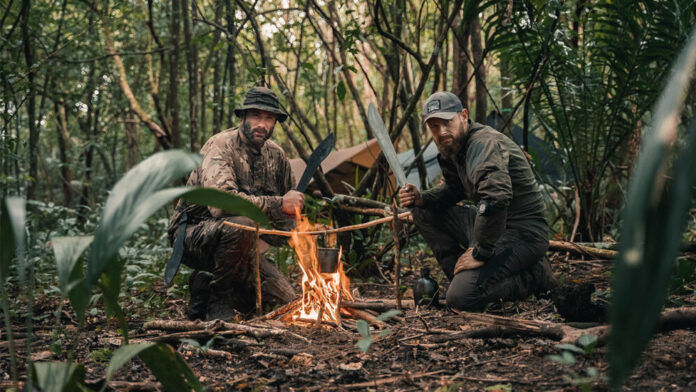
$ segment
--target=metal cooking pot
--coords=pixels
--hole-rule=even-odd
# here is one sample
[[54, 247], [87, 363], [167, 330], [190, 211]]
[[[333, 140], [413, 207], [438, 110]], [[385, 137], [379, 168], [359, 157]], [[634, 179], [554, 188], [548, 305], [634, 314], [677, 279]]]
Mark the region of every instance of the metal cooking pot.
[[339, 253], [339, 249], [335, 248], [331, 248], [317, 247], [317, 255], [320, 269], [321, 273], [335, 273], [337, 270], [339, 261], [338, 258]]

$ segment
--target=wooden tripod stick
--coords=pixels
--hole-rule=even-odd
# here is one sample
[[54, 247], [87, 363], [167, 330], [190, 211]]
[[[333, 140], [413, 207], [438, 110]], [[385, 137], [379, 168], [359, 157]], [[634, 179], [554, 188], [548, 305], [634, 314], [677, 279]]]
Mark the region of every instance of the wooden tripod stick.
[[260, 265], [260, 251], [259, 247], [260, 235], [260, 226], [257, 222], [256, 229], [255, 266], [256, 294], [257, 294], [256, 298], [257, 316], [262, 316], [262, 290], [261, 286]]

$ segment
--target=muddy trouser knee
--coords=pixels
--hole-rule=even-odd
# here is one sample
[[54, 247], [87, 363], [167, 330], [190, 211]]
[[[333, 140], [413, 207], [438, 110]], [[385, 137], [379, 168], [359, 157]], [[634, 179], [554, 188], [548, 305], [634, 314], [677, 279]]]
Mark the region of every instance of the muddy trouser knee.
[[476, 217], [475, 208], [468, 206], [454, 206], [446, 209], [434, 209], [414, 208], [413, 213], [414, 223], [432, 250], [441, 267], [451, 282], [447, 294], [447, 302], [457, 309], [481, 309], [489, 302], [501, 299], [505, 300], [523, 297], [534, 290], [535, 278], [532, 272], [548, 248], [548, 241], [520, 230], [508, 229], [496, 243], [493, 258], [482, 268], [466, 271], [454, 276], [454, 267], [459, 257], [474, 241], [474, 224]]
[[514, 233], [505, 233], [509, 236], [500, 242], [500, 247], [494, 256], [483, 267], [462, 272], [452, 279], [446, 297], [448, 306], [460, 310], [481, 310], [487, 303], [503, 300], [523, 299], [534, 292], [543, 277], [543, 271], [540, 271], [539, 263], [548, 248], [548, 242], [528, 239], [524, 240]]
[[[222, 220], [208, 220], [188, 227], [185, 242], [186, 253], [184, 259], [184, 263], [195, 269], [210, 272], [212, 276], [209, 287], [211, 301], [223, 302], [241, 312], [248, 313], [254, 310], [256, 299], [254, 266], [255, 248], [256, 241], [254, 232], [238, 229], [224, 224]], [[276, 291], [267, 295], [269, 304], [284, 303], [295, 297], [291, 285], [274, 264], [268, 261], [261, 255], [260, 260], [262, 282], [262, 299], [265, 286]], [[243, 217], [230, 217], [225, 220], [253, 227], [255, 225], [250, 219]]]
[[416, 208], [412, 211], [414, 223], [426, 242], [432, 250], [437, 260], [447, 277], [452, 281], [454, 268], [458, 258], [473, 241], [473, 231], [476, 213], [473, 207], [456, 205], [446, 209], [434, 209]]

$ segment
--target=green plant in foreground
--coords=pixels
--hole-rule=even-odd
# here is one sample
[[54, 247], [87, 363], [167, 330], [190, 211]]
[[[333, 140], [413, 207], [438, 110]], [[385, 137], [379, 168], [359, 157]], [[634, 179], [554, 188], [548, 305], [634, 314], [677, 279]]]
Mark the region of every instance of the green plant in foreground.
[[686, 140], [680, 152], [674, 152], [681, 115], [696, 65], [696, 27], [671, 70], [671, 75], [654, 110], [653, 121], [643, 140], [642, 147], [629, 188], [627, 203], [623, 213], [619, 252], [612, 284], [612, 301], [610, 314], [611, 332], [609, 344], [610, 387], [617, 391], [630, 374], [655, 329], [659, 315], [666, 298], [670, 279], [681, 244], [682, 234], [696, 179], [696, 119], [692, 118], [687, 127]]
[[[561, 350], [561, 354], [557, 355], [555, 354], [544, 357], [549, 360], [561, 364], [571, 366], [577, 364], [576, 355], [591, 355], [593, 352], [598, 340], [596, 335], [583, 335], [578, 339], [577, 344], [558, 344], [553, 347]], [[588, 367], [585, 371], [587, 376], [581, 376], [571, 369], [568, 374], [564, 375], [564, 379], [571, 384], [580, 386], [585, 391], [590, 391], [590, 383], [598, 378], [599, 374], [596, 368], [592, 367]]]
[[[101, 219], [94, 236], [53, 237], [52, 241], [61, 295], [69, 299], [81, 327], [84, 323], [93, 287], [98, 287], [108, 316], [118, 316], [126, 344], [114, 352], [109, 363], [103, 390], [116, 371], [136, 355], [142, 359], [167, 391], [201, 391], [203, 387], [182, 358], [168, 345], [160, 343], [127, 344], [128, 332], [123, 313], [118, 302], [126, 262], [119, 257], [119, 249], [150, 215], [177, 197], [199, 204], [217, 207], [238, 215], [246, 216], [266, 227], [270, 224], [263, 212], [247, 200], [214, 189], [184, 187], [162, 188], [193, 170], [200, 163], [200, 155], [178, 151], [168, 151], [156, 154], [145, 160], [124, 175], [111, 192], [105, 204]], [[0, 201], [0, 286], [3, 310], [10, 349], [12, 380], [18, 380], [15, 354], [13, 349], [9, 307], [4, 285], [9, 273], [9, 266], [13, 259], [22, 259], [25, 208], [23, 199], [11, 198]], [[38, 387], [45, 391], [89, 390], [83, 386], [84, 367], [70, 362], [45, 362], [32, 364], [28, 364], [27, 385], [35, 380]], [[34, 299], [29, 285], [29, 309]], [[30, 332], [31, 314], [29, 310], [28, 324]], [[23, 264], [20, 271], [26, 270]], [[87, 256], [82, 255], [89, 249]]]
[[[373, 341], [373, 337], [370, 331], [370, 327], [366, 321], [361, 319], [357, 323], [357, 328], [362, 337], [357, 343], [358, 348], [363, 352], [367, 352], [369, 348]], [[385, 321], [402, 313], [400, 310], [392, 309], [377, 316], [377, 321]], [[391, 333], [391, 329], [384, 329], [377, 335], [380, 337], [384, 337]]]

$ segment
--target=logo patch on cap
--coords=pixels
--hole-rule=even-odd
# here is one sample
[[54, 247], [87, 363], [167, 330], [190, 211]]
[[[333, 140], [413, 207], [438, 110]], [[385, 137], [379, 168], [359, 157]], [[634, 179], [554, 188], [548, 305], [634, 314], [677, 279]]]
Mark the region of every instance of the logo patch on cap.
[[441, 109], [441, 107], [440, 100], [433, 100], [427, 104], [427, 108], [426, 109], [428, 114]]

